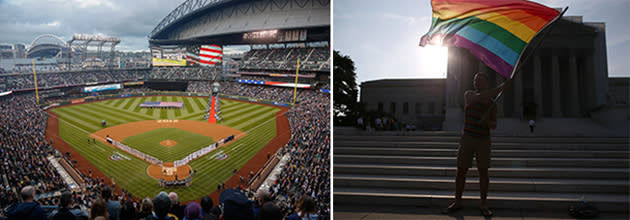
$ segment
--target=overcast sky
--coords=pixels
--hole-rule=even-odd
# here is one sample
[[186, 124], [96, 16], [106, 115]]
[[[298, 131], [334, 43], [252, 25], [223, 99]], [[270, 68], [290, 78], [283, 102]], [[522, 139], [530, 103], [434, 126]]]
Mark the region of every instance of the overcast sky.
[[[358, 82], [388, 78], [444, 78], [446, 70], [446, 52], [439, 48], [423, 48], [418, 46], [420, 37], [428, 31], [431, 21], [432, 12], [429, 0], [398, 0], [394, 3], [374, 0], [335, 0], [333, 7], [334, 24], [333, 41], [333, 48], [353, 59], [357, 68]], [[606, 38], [608, 57], [608, 66], [609, 76], [618, 76], [630, 77], [630, 72], [627, 63], [630, 58], [630, 0], [537, 0], [535, 1], [554, 8], [570, 7], [565, 15], [570, 16], [574, 15], [583, 16], [583, 22], [606, 22]]]
[[148, 35], [163, 18], [184, 1], [182, 0], [85, 0], [0, 0], [0, 43], [20, 43], [29, 44], [38, 36], [42, 34], [55, 34], [68, 42], [74, 33], [91, 34], [99, 34], [121, 38], [121, 43], [115, 47], [119, 50], [148, 50]]

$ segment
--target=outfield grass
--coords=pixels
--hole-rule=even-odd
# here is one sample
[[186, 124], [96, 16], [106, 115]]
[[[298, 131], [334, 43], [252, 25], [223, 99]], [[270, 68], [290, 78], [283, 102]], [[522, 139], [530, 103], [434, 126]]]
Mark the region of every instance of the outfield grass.
[[[193, 133], [188, 131], [176, 128], [160, 128], [143, 133], [122, 139], [122, 143], [128, 146], [132, 146], [136, 149], [142, 152], [155, 157], [165, 162], [172, 162], [181, 159], [190, 154], [204, 147], [206, 147], [216, 142], [210, 137]], [[177, 144], [169, 147], [160, 145], [160, 142], [164, 140], [174, 140]]]
[[[60, 136], [98, 169], [111, 178], [119, 185], [140, 198], [148, 196], [152, 197], [164, 189], [159, 186], [158, 182], [145, 173], [149, 163], [134, 157], [124, 152], [102, 143], [87, 143], [88, 135], [101, 129], [100, 123], [103, 119], [107, 120], [109, 126], [144, 120], [170, 119], [204, 121], [203, 116], [209, 98], [198, 97], [150, 96], [107, 100], [103, 101], [56, 108], [51, 110], [59, 115], [59, 128]], [[211, 153], [190, 163], [190, 167], [197, 170], [197, 176], [193, 178], [192, 187], [167, 190], [179, 193], [181, 202], [196, 199], [215, 191], [217, 184], [227, 181], [233, 174], [231, 170], [240, 168], [271, 140], [276, 134], [275, 114], [280, 110], [276, 108], [229, 100], [221, 100], [223, 120], [219, 124], [235, 128], [249, 134], [220, 149], [230, 156], [225, 160], [217, 160], [212, 157], [215, 153]], [[150, 109], [136, 107], [141, 103], [146, 101], [168, 101], [185, 102], [183, 109]], [[118, 161], [113, 161], [108, 158], [116, 152], [125, 155], [129, 158]]]

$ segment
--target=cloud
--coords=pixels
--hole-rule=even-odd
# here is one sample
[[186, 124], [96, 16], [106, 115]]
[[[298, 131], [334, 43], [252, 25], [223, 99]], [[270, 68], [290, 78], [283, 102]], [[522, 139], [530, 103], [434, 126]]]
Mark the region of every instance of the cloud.
[[389, 13], [385, 13], [383, 16], [383, 17], [401, 22], [405, 22], [408, 24], [414, 24], [416, 23], [416, 19], [414, 17], [410, 16], [405, 16]]
[[106, 0], [72, 0], [73, 4], [75, 4], [79, 6], [81, 8], [96, 7], [100, 7], [104, 6], [113, 9], [118, 9], [118, 6], [113, 3], [113, 2]]
[[121, 43], [115, 48], [126, 50], [143, 50], [148, 49], [148, 41], [147, 37], [152, 30], [163, 18], [180, 4], [184, 0], [159, 0], [137, 1], [115, 0], [53, 0], [43, 1], [21, 0], [10, 0], [6, 1], [0, 0], [0, 43], [21, 43], [28, 44], [36, 37], [42, 34], [55, 34], [66, 40], [70, 39], [74, 33], [87, 34], [96, 34], [100, 33], [104, 35], [121, 38]]
[[422, 16], [420, 19], [421, 22], [432, 22], [433, 17], [431, 16]]
[[50, 26], [54, 26], [52, 27], [58, 26], [61, 24], [57, 21], [53, 21], [55, 22], [51, 22], [46, 25]]

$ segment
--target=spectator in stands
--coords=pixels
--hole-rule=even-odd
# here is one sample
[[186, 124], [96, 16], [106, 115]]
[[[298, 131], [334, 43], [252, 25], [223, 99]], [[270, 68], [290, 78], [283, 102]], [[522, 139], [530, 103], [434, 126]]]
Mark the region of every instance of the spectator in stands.
[[214, 207], [213, 209], [213, 200], [208, 196], [204, 196], [201, 200], [201, 205], [200, 203], [202, 210], [202, 217], [204, 217], [207, 215], [214, 215], [217, 219], [220, 214], [220, 210], [218, 207]]
[[273, 201], [269, 192], [269, 191], [263, 189], [259, 189], [256, 196], [256, 203], [255, 207], [254, 212], [256, 216], [256, 219], [258, 219], [261, 207], [262, 207], [264, 203], [268, 202]]
[[138, 215], [137, 214], [138, 219], [143, 219], [152, 215], [153, 205], [153, 204], [150, 198], [147, 197], [142, 200], [142, 203], [140, 207]]
[[174, 220], [178, 219], [176, 217], [169, 214], [169, 211], [171, 207], [171, 201], [166, 192], [160, 192], [153, 200], [153, 215], [152, 215], [144, 219], [147, 220]]
[[25, 219], [34, 220], [43, 219], [47, 219], [44, 211], [39, 204], [33, 201], [35, 194], [35, 188], [32, 186], [25, 186], [21, 191], [21, 195], [24, 202], [19, 204], [16, 208], [8, 213], [8, 220], [21, 220]]
[[91, 207], [89, 216], [89, 220], [93, 220], [99, 217], [104, 217], [105, 219], [109, 219], [109, 214], [107, 208], [107, 203], [104, 199], [100, 198], [93, 203]]
[[211, 213], [210, 214], [203, 217], [203, 220], [220, 220], [219, 217], [218, 217], [215, 215]]
[[77, 218], [70, 210], [72, 206], [72, 195], [73, 194], [68, 191], [64, 191], [66, 192], [63, 192], [60, 198], [60, 208], [57, 213], [53, 215], [52, 219], [55, 220], [76, 220]]
[[272, 202], [270, 201], [263, 204], [260, 210], [260, 213], [257, 219], [258, 220], [282, 220], [284, 216], [281, 209], [276, 205]]
[[296, 208], [297, 214], [294, 214], [288, 217], [288, 220], [316, 220], [318, 219], [318, 215], [316, 213], [316, 207], [315, 203], [312, 198], [308, 195], [302, 195], [302, 196], [298, 202], [297, 201]]
[[107, 210], [109, 214], [109, 220], [119, 220], [119, 218], [121, 207], [120, 202], [116, 200], [112, 200], [113, 198], [112, 191], [112, 187], [108, 186], [105, 186], [102, 190], [101, 194], [102, 198], [106, 200], [107, 202]]
[[219, 198], [220, 202], [220, 206], [222, 210], [222, 215], [221, 213], [220, 219], [227, 220], [254, 220], [255, 218], [252, 205], [247, 198], [242, 192], [235, 189], [226, 189], [221, 193]]
[[120, 220], [133, 220], [137, 219], [136, 210], [134, 206], [132, 201], [129, 199], [124, 201], [120, 211]]
[[171, 201], [171, 208], [169, 213], [171, 213], [175, 215], [178, 219], [183, 219], [184, 217], [184, 212], [185, 206], [180, 205], [178, 199], [178, 195], [174, 192], [170, 192], [168, 195]]
[[201, 209], [200, 205], [195, 202], [191, 202], [185, 207], [184, 212], [184, 216], [183, 220], [200, 220], [201, 218]]

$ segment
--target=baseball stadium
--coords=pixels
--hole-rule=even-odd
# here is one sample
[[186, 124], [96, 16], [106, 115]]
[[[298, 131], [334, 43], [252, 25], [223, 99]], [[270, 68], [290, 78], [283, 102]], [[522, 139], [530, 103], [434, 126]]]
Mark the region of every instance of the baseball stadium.
[[[69, 40], [50, 34], [38, 36], [26, 50], [26, 59], [17, 59], [0, 73], [0, 125], [0, 153], [3, 164], [0, 185], [1, 218], [10, 217], [18, 203], [26, 202], [25, 189], [34, 190], [34, 199], [51, 219], [67, 202], [66, 195], [71, 193], [77, 219], [86, 219], [101, 201], [118, 203], [120, 219], [141, 219], [151, 215], [151, 209], [143, 215], [142, 209], [147, 201], [154, 202], [153, 215], [157, 215], [159, 197], [166, 191], [170, 200], [169, 214], [184, 220], [184, 208], [200, 202], [204, 214], [230, 216], [228, 209], [223, 210], [223, 192], [237, 191], [251, 203], [251, 209], [239, 212], [233, 219], [251, 219], [248, 212], [262, 207], [264, 202], [271, 201], [282, 218], [297, 214], [296, 205], [309, 204], [309, 209], [319, 219], [330, 219], [330, 1], [307, 1], [303, 3], [279, 4], [273, 0], [251, 1], [201, 1], [189, 0], [174, 9], [149, 33], [149, 53], [142, 57], [126, 58], [116, 53], [104, 51], [102, 45], [114, 48], [121, 40], [117, 38], [77, 34]], [[91, 42], [99, 44], [97, 52], [90, 51]], [[228, 53], [230, 47], [247, 48], [241, 51]], [[133, 217], [129, 217], [128, 207], [135, 210]]]

